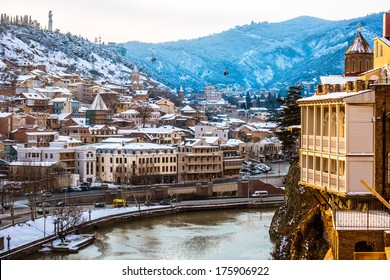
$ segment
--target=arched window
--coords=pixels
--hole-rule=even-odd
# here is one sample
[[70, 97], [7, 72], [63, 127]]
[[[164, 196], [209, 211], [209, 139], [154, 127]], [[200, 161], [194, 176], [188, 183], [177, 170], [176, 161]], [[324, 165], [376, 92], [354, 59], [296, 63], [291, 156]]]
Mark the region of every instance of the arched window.
[[365, 241], [361, 241], [355, 244], [355, 252], [373, 252], [373, 244], [370, 242]]

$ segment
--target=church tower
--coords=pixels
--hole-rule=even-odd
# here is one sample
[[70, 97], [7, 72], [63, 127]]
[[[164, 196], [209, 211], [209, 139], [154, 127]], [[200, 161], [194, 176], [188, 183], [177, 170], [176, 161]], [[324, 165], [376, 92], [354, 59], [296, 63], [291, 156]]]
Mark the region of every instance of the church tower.
[[361, 26], [359, 26], [357, 35], [345, 53], [345, 76], [357, 76], [362, 73], [372, 69], [373, 67], [373, 63], [374, 55], [372, 49], [362, 35], [360, 31]]
[[180, 88], [178, 92], [178, 97], [180, 100], [184, 99], [184, 91], [182, 86], [180, 86]]
[[134, 66], [133, 71], [132, 69], [131, 79], [132, 83], [139, 83], [140, 79], [139, 71], [137, 67], [138, 66]]

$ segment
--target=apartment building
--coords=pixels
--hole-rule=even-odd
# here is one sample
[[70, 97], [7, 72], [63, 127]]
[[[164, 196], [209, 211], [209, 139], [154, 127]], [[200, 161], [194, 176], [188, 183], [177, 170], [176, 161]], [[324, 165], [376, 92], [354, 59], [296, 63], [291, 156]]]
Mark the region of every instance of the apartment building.
[[96, 175], [101, 181], [108, 182], [136, 184], [173, 183], [177, 178], [177, 149], [170, 146], [151, 143], [129, 143], [125, 141], [121, 143], [101, 143], [92, 145], [96, 148]]
[[178, 148], [178, 180], [181, 181], [212, 180], [214, 178], [223, 178], [223, 153], [219, 146], [209, 144], [205, 139], [186, 139]]
[[17, 152], [17, 162], [19, 162], [18, 166], [24, 166], [26, 169], [32, 163], [42, 162], [51, 164], [60, 162], [65, 164], [64, 167], [67, 173], [72, 174], [77, 174], [79, 178], [80, 182], [94, 182], [96, 177], [96, 149], [92, 146], [76, 146], [71, 143], [56, 141], [50, 143], [50, 146], [46, 147], [25, 147], [22, 145], [18, 145]]
[[330, 92], [326, 94], [319, 94], [299, 100], [298, 103], [301, 107], [301, 123], [302, 127], [301, 146], [301, 184], [341, 195], [369, 194], [368, 190], [360, 183], [360, 179], [364, 179], [372, 185], [374, 181], [374, 122], [375, 93], [372, 89], [352, 92]]

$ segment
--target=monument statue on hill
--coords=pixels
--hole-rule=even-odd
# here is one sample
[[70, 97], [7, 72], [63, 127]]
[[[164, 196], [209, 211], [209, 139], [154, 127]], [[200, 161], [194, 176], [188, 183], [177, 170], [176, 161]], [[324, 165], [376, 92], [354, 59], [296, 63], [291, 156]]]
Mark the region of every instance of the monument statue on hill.
[[49, 16], [48, 27], [48, 31], [52, 31], [51, 32], [53, 31], [52, 27], [53, 29], [53, 22], [52, 18], [53, 14], [52, 11], [49, 11], [48, 18]]

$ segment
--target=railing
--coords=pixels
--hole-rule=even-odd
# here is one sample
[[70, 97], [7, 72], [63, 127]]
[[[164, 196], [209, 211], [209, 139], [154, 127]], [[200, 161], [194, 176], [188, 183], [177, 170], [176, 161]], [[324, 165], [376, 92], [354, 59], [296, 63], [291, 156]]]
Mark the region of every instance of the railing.
[[375, 84], [389, 84], [390, 82], [390, 78], [385, 78], [387, 79], [380, 79], [373, 81], [371, 81], [370, 85]]
[[[323, 172], [312, 170], [313, 169], [302, 168], [301, 179], [301, 180], [306, 182], [323, 188], [323, 189], [327, 188], [334, 191], [341, 192], [346, 192], [346, 177], [332, 174], [330, 174], [327, 172]], [[330, 181], [329, 183], [329, 179], [330, 177]]]
[[375, 210], [362, 211], [354, 210], [348, 211], [336, 211], [335, 216], [335, 226], [336, 230], [390, 230], [390, 215], [387, 211]]
[[[302, 148], [304, 149], [320, 151], [328, 152], [339, 153], [345, 154], [346, 150], [345, 152], [346, 147], [345, 138], [330, 137], [330, 142], [329, 141], [329, 136], [322, 136], [304, 135], [302, 138]], [[330, 143], [330, 147], [329, 148], [329, 143]]]

